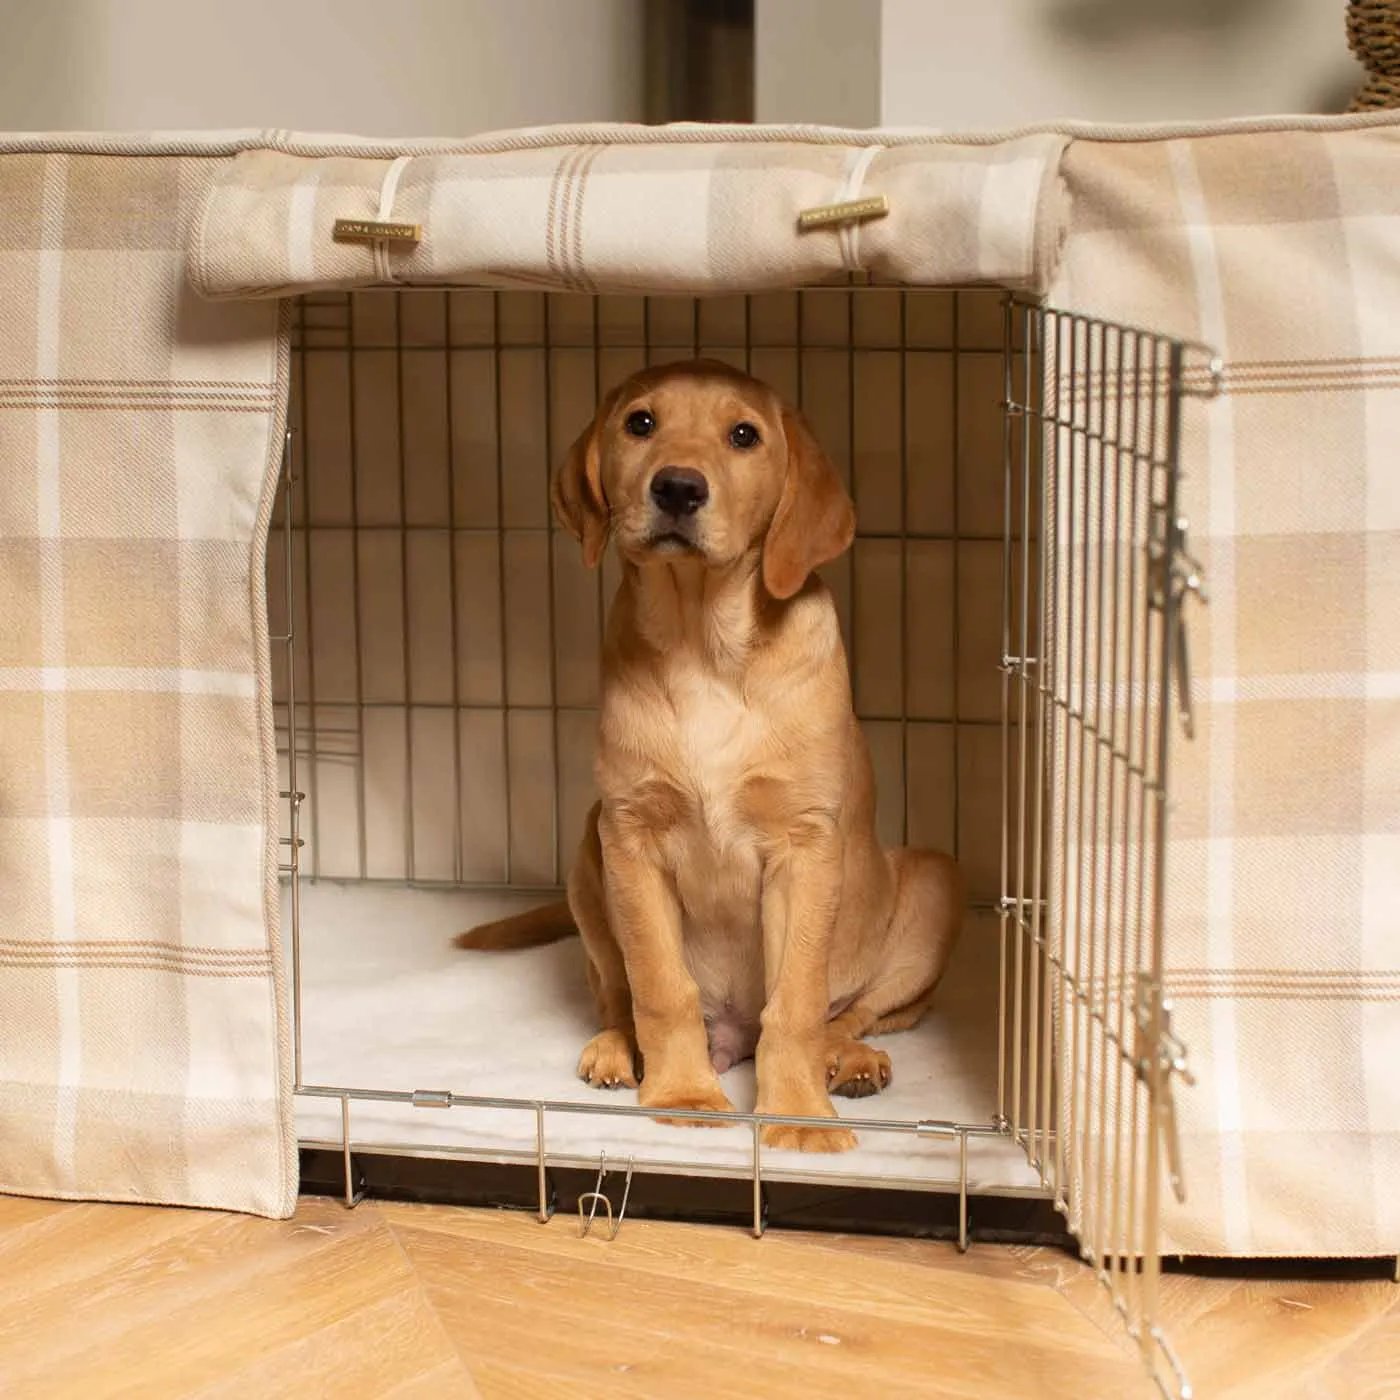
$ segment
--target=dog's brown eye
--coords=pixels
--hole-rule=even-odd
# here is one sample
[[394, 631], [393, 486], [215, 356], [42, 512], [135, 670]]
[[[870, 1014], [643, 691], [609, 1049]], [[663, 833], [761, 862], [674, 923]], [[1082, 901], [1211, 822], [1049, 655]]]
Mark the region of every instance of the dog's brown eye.
[[627, 432], [634, 437], [645, 438], [651, 435], [655, 428], [655, 420], [652, 414], [645, 410], [636, 410], [629, 415], [625, 421], [625, 427]]
[[732, 428], [729, 437], [731, 445], [737, 449], [744, 450], [756, 446], [760, 440], [759, 432], [753, 424], [748, 422], [740, 422]]

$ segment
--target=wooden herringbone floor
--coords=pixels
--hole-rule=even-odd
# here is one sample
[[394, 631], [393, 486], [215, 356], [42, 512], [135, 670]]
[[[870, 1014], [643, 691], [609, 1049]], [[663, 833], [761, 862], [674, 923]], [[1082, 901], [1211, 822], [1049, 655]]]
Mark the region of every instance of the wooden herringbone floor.
[[[350, 1213], [331, 1201], [308, 1200], [286, 1224], [189, 1211], [65, 1204], [0, 1198], [0, 1395], [7, 1400], [153, 1400], [197, 1396], [207, 1400], [319, 1400], [599, 1397], [731, 1400], [773, 1397], [1067, 1397], [1115, 1400], [1150, 1394], [1086, 1271], [1055, 1251], [976, 1246], [966, 1258], [938, 1243], [771, 1232], [759, 1243], [738, 1230], [629, 1220], [616, 1240], [579, 1238], [576, 1220], [562, 1215], [545, 1227], [517, 1214], [367, 1203]], [[1400, 1397], [1400, 1287], [1388, 1282], [1282, 1284], [1176, 1277], [1167, 1282], [1166, 1323], [1189, 1364], [1198, 1396], [1364, 1400]]]

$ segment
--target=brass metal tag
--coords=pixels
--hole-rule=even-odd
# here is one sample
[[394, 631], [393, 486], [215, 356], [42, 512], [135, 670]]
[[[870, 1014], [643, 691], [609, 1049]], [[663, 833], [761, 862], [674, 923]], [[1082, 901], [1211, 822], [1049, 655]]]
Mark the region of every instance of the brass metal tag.
[[889, 201], [883, 194], [855, 200], [815, 207], [801, 212], [798, 217], [799, 230], [808, 230], [850, 223], [863, 222], [884, 217], [889, 213]]
[[422, 241], [422, 228], [420, 224], [387, 221], [342, 218], [336, 220], [333, 227], [333, 240], [343, 242], [374, 242], [383, 241], [404, 242], [416, 244]]

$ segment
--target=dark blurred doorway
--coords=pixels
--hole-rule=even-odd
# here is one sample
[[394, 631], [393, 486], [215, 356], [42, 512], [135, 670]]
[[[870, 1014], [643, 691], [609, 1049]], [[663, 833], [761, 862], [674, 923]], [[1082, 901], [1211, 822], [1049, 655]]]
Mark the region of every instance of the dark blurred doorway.
[[754, 0], [644, 0], [645, 116], [650, 124], [683, 121], [751, 123], [754, 111]]

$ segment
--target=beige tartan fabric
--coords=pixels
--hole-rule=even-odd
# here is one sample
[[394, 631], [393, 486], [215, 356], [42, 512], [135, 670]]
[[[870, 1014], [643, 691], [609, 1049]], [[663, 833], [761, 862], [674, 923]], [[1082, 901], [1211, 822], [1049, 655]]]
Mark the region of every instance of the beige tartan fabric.
[[209, 305], [189, 292], [184, 275], [190, 219], [217, 163], [205, 158], [0, 153], [0, 627], [0, 1189], [41, 1195], [214, 1206], [285, 1216], [296, 1198], [288, 1044], [277, 957], [275, 774], [268, 699], [262, 553], [270, 505], [269, 464], [278, 454], [286, 364], [274, 305]]
[[[1168, 986], [1199, 1087], [1177, 1090], [1189, 1199], [1166, 1214], [1166, 1248], [1217, 1254], [1374, 1254], [1400, 1251], [1400, 647], [1400, 124], [1382, 116], [1135, 131], [1065, 128], [984, 138], [793, 129], [577, 128], [413, 144], [247, 132], [219, 136], [16, 138], [0, 141], [0, 597], [29, 601], [0, 615], [0, 1188], [50, 1194], [211, 1204], [284, 1214], [295, 1190], [289, 1048], [279, 993], [273, 757], [261, 564], [285, 380], [273, 296], [390, 278], [607, 291], [736, 291], [839, 278], [853, 268], [916, 282], [995, 282], [1047, 291], [1057, 304], [1214, 343], [1226, 357], [1226, 397], [1185, 414], [1186, 509], [1213, 598], [1191, 621], [1197, 740], [1175, 745], [1167, 929]], [[333, 219], [380, 214], [391, 168], [399, 182], [385, 214], [424, 223], [424, 244], [378, 268], [371, 250], [330, 240]], [[892, 214], [849, 235], [794, 231], [800, 209], [874, 191], [889, 195]]]
[[[1061, 227], [1057, 167], [1067, 138], [1045, 132], [982, 147], [941, 140], [891, 146], [771, 141], [614, 145], [582, 142], [488, 153], [422, 155], [397, 161], [346, 157], [316, 159], [270, 150], [244, 152], [222, 167], [205, 208], [190, 268], [195, 287], [210, 298], [264, 296], [386, 282], [458, 282], [582, 291], [644, 292], [761, 290], [831, 280], [859, 270], [927, 286], [982, 283], [1042, 288], [1048, 281]], [[391, 246], [382, 263], [369, 245], [332, 240], [334, 220], [379, 218], [419, 224], [422, 243]], [[800, 211], [873, 193], [888, 196], [889, 215], [851, 228], [797, 229]]]
[[1184, 513], [1210, 588], [1209, 607], [1188, 607], [1196, 740], [1173, 738], [1166, 914], [1166, 987], [1198, 1086], [1176, 1088], [1188, 1202], [1165, 1207], [1165, 1250], [1222, 1255], [1379, 1255], [1400, 1251], [1400, 174], [1400, 126], [1072, 145], [1064, 165], [1074, 215], [1051, 298], [1056, 304], [1206, 342], [1225, 358], [1225, 395], [1210, 404], [1187, 402], [1183, 417]]

